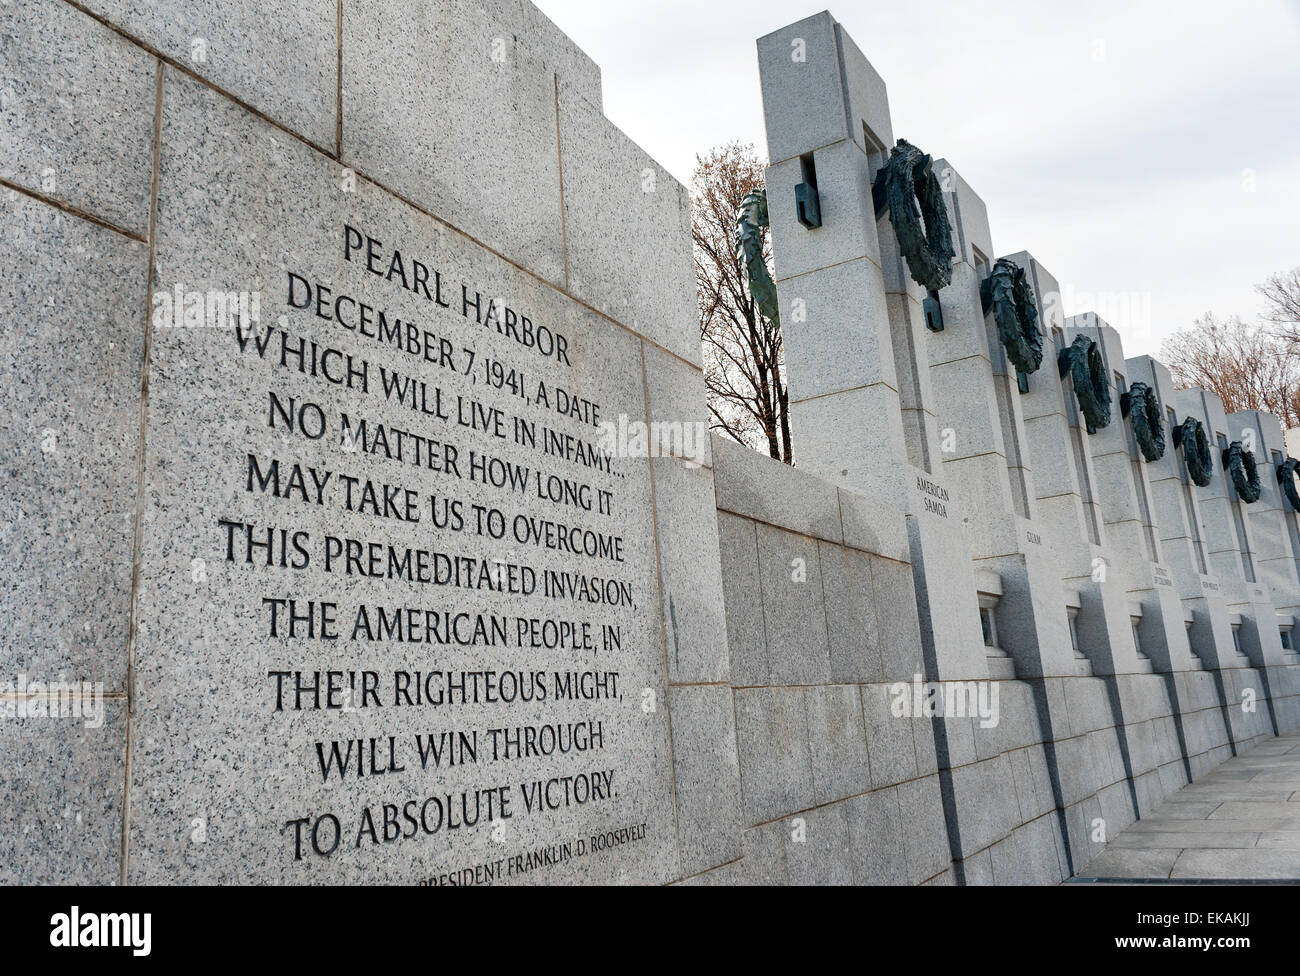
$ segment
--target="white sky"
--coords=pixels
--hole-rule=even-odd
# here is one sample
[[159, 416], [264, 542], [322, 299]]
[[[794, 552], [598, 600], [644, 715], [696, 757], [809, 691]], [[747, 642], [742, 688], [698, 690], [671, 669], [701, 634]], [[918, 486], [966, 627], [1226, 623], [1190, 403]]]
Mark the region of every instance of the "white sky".
[[[1161, 338], [1207, 311], [1253, 318], [1261, 306], [1253, 286], [1270, 273], [1300, 265], [1300, 0], [1236, 3], [979, 3], [860, 0], [830, 8], [888, 84], [894, 133], [949, 161], [987, 202], [997, 254], [1029, 249], [1061, 282], [1067, 315], [1095, 308], [1124, 335], [1126, 355], [1157, 353]], [[688, 183], [696, 153], [735, 139], [752, 143], [766, 159], [755, 38], [823, 9], [791, 0], [620, 2], [616, 0], [533, 0], [601, 66], [606, 115], [680, 180]]]

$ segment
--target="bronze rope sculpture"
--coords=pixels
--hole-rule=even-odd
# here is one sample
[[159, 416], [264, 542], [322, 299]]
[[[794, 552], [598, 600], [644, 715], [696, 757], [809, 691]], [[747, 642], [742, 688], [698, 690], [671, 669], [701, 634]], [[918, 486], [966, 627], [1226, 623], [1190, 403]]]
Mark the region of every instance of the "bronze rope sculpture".
[[763, 231], [769, 226], [768, 208], [765, 190], [757, 189], [747, 193], [742, 200], [736, 215], [735, 247], [738, 259], [745, 270], [749, 289], [763, 316], [779, 328], [780, 322], [776, 286], [767, 267], [763, 252]]

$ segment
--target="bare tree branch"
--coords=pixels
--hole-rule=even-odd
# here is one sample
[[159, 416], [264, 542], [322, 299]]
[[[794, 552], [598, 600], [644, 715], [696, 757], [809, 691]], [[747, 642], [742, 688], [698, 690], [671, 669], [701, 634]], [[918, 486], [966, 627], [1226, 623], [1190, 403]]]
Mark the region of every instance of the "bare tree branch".
[[1273, 413], [1287, 429], [1300, 424], [1300, 345], [1295, 338], [1246, 322], [1235, 316], [1222, 320], [1208, 313], [1189, 328], [1175, 333], [1162, 344], [1161, 357], [1170, 369], [1177, 387], [1181, 389], [1199, 387], [1215, 394], [1221, 399], [1227, 414], [1243, 410], [1259, 410]]

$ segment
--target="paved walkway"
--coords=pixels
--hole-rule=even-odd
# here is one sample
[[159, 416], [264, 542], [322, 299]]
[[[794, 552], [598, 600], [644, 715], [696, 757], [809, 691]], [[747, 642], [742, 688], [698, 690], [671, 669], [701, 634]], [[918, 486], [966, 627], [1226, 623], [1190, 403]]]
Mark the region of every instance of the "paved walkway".
[[1243, 755], [1229, 760], [1167, 799], [1148, 817], [1136, 822], [1113, 838], [1103, 851], [1078, 873], [1075, 882], [1093, 879], [1127, 879], [1132, 882], [1174, 880], [1300, 880], [1300, 730], [1260, 744]]

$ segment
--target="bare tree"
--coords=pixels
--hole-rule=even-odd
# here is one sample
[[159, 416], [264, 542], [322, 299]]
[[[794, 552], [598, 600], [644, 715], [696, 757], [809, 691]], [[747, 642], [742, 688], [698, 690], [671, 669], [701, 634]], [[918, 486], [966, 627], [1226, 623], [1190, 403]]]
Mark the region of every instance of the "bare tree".
[[1242, 410], [1266, 410], [1278, 417], [1287, 429], [1300, 424], [1300, 345], [1260, 325], [1252, 325], [1235, 316], [1222, 320], [1208, 313], [1189, 328], [1175, 333], [1162, 343], [1161, 358], [1170, 369], [1177, 387], [1181, 389], [1199, 387], [1215, 394], [1221, 399], [1227, 414]]
[[[736, 214], [746, 193], [764, 187], [763, 165], [750, 144], [730, 143], [698, 157], [692, 181], [694, 248], [700, 325], [711, 426], [739, 442], [793, 465], [780, 327], [763, 316], [748, 286], [747, 276], [735, 246]], [[770, 239], [765, 242], [765, 259], [770, 262]]]
[[1292, 346], [1300, 345], [1300, 267], [1274, 274], [1256, 288], [1267, 302], [1263, 318], [1277, 327], [1278, 334], [1286, 338]]

